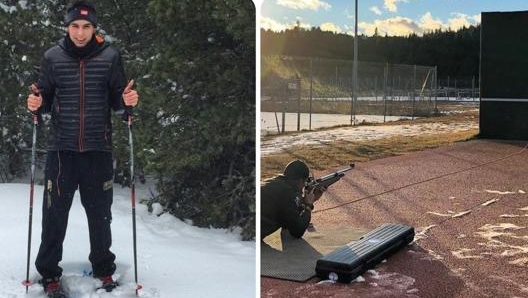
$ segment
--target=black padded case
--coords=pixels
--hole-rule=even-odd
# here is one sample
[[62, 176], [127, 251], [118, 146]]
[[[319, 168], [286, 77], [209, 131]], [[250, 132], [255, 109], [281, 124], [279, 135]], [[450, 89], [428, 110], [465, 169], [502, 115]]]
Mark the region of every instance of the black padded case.
[[347, 283], [351, 281], [376, 265], [406, 245], [413, 241], [415, 233], [413, 227], [401, 224], [384, 224], [363, 236], [357, 241], [349, 243], [318, 259], [316, 266], [316, 275], [322, 279], [329, 279]]

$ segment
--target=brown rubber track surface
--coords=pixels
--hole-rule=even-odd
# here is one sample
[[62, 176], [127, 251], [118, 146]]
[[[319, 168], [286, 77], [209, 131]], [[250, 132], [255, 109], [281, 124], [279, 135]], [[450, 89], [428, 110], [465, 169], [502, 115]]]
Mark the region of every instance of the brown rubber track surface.
[[[314, 278], [305, 283], [300, 283], [261, 277], [261, 297], [464, 297], [528, 297], [528, 153], [527, 142], [512, 142], [488, 140], [474, 140], [444, 147], [361, 163], [356, 163], [356, 167], [330, 188], [316, 205], [312, 220], [315, 226], [352, 226], [361, 229], [373, 229], [382, 224], [391, 222], [408, 224], [414, 227], [418, 235], [416, 241], [363, 275], [363, 281], [344, 284], [318, 283], [320, 279]], [[451, 216], [465, 211], [472, 211], [459, 217]], [[320, 172], [316, 176], [328, 173]]]

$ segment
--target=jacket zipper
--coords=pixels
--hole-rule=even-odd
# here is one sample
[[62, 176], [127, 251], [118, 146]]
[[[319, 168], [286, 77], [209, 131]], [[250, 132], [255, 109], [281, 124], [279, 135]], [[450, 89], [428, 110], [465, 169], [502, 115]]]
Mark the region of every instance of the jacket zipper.
[[78, 139], [79, 147], [79, 151], [83, 151], [84, 126], [84, 113], [85, 107], [84, 80], [85, 80], [84, 75], [84, 60], [80, 60], [80, 103], [79, 108], [80, 114], [79, 112], [80, 117], [79, 132], [79, 141]]

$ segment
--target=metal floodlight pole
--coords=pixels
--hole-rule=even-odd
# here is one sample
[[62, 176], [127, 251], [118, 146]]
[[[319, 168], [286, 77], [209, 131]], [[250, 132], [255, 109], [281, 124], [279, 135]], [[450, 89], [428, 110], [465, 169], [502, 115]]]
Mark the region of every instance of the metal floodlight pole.
[[314, 59], [310, 58], [310, 81], [309, 106], [309, 130], [311, 130], [312, 124], [312, 107], [313, 93], [312, 95], [313, 89], [313, 60]]
[[358, 62], [358, 36], [357, 32], [358, 26], [358, 0], [355, 0], [355, 16], [354, 39], [354, 45], [353, 78], [353, 91], [352, 106], [351, 121], [354, 126], [355, 124], [357, 94], [358, 88], [357, 80]]

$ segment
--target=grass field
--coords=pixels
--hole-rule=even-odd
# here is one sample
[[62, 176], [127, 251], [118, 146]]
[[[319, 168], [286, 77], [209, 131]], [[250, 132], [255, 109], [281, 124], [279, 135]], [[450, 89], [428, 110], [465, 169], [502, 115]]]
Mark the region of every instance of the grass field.
[[[261, 157], [261, 179], [265, 179], [280, 173], [288, 162], [294, 159], [304, 160], [313, 170], [322, 171], [343, 167], [352, 162], [366, 161], [391, 156], [404, 154], [410, 152], [439, 147], [457, 142], [469, 140], [478, 137], [478, 129], [470, 129], [462, 131], [430, 133], [414, 136], [402, 136], [396, 135], [380, 139], [354, 142], [341, 140], [327, 144], [289, 147], [289, 149]], [[396, 121], [388, 123], [368, 124], [374, 126], [382, 126], [403, 124], [418, 125], [425, 123], [457, 123], [470, 121], [478, 124], [478, 110], [473, 110], [447, 116], [414, 119], [414, 121], [408, 120]], [[271, 142], [275, 136], [266, 136], [262, 138]]]

